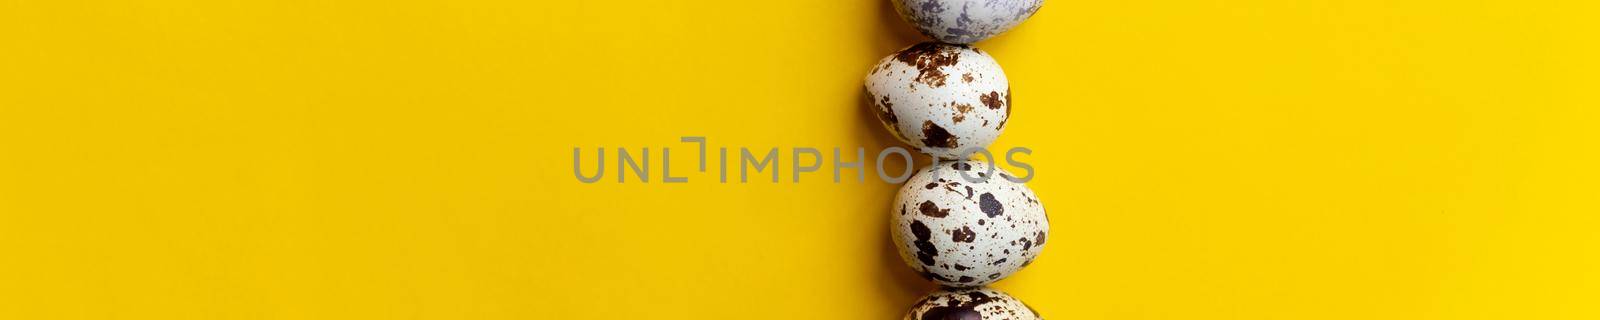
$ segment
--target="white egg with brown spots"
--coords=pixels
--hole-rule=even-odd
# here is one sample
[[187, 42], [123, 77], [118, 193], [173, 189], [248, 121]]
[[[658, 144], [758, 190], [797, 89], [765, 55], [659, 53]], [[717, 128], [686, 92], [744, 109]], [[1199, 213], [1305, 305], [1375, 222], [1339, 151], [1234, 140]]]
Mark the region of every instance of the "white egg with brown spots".
[[1013, 28], [1034, 15], [1042, 6], [1044, 0], [893, 0], [897, 13], [920, 32], [943, 42], [968, 44], [990, 38]]
[[990, 284], [1014, 273], [1033, 262], [1045, 245], [1049, 228], [1047, 215], [1037, 196], [1024, 184], [1012, 181], [1014, 175], [981, 161], [945, 162], [919, 170], [898, 192], [891, 215], [892, 239], [902, 259], [919, 274], [942, 285], [953, 287], [972, 287]]
[[920, 300], [911, 308], [903, 319], [908, 320], [941, 320], [950, 319], [973, 320], [1036, 320], [1042, 318], [1037, 312], [1018, 299], [999, 291], [986, 288], [952, 289], [947, 288], [929, 294]]
[[984, 148], [996, 139], [1004, 129], [1012, 107], [1008, 80], [1001, 68], [991, 56], [971, 46], [926, 42], [911, 46], [881, 60], [871, 71], [865, 81], [867, 97], [883, 125], [898, 139], [922, 152], [945, 159], [962, 159], [969, 148]]

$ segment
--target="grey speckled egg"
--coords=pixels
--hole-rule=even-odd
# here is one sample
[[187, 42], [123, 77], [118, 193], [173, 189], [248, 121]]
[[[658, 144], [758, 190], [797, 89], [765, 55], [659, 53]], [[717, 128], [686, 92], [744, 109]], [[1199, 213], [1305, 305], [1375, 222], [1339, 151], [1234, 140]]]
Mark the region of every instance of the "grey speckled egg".
[[997, 138], [1004, 128], [1012, 107], [1008, 80], [998, 64], [987, 54], [971, 46], [924, 42], [909, 47], [881, 60], [871, 71], [865, 81], [867, 96], [883, 124], [898, 139], [926, 153], [946, 159], [959, 159], [966, 148], [984, 148]]
[[894, 0], [895, 7], [900, 16], [922, 33], [943, 42], [967, 44], [983, 40], [1007, 31], [1031, 17], [1042, 5], [1044, 0]]
[[1008, 276], [1031, 263], [1041, 251], [1046, 241], [1049, 227], [1045, 209], [1032, 191], [1023, 184], [1008, 180], [1012, 175], [981, 161], [942, 162], [920, 170], [900, 189], [894, 203], [891, 226], [893, 242], [903, 260], [921, 275], [942, 285], [953, 287], [969, 287], [987, 285]]
[[905, 316], [904, 320], [952, 319], [975, 320], [1036, 320], [1042, 318], [1036, 311], [1019, 300], [1002, 292], [986, 288], [974, 288], [970, 289], [944, 289], [929, 294], [915, 304]]

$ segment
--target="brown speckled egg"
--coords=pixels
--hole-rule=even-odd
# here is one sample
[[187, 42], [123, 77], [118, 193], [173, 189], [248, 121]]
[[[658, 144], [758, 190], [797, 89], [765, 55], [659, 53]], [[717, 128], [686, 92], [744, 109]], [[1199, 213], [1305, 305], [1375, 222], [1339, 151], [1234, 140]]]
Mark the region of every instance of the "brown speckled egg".
[[1000, 66], [987, 54], [971, 46], [926, 42], [911, 46], [883, 59], [872, 69], [865, 82], [868, 98], [883, 124], [898, 139], [926, 153], [945, 159], [960, 159], [965, 149], [986, 147], [997, 138], [1004, 128], [1012, 107], [1008, 81]]
[[942, 285], [954, 287], [982, 286], [1002, 279], [1030, 264], [1040, 253], [1047, 239], [1049, 224], [1044, 208], [1036, 196], [1026, 185], [1008, 180], [1012, 175], [981, 161], [942, 162], [920, 170], [900, 189], [894, 203], [891, 226], [893, 242], [904, 261], [921, 275]]
[[969, 289], [943, 289], [929, 294], [912, 306], [904, 320], [952, 319], [973, 320], [1036, 320], [1042, 318], [1036, 311], [1019, 300], [1002, 292], [986, 288], [973, 288]]
[[1011, 29], [1029, 18], [1041, 8], [1044, 0], [893, 0], [897, 11], [903, 18], [924, 34], [944, 42], [953, 43], [972, 43], [992, 37]]

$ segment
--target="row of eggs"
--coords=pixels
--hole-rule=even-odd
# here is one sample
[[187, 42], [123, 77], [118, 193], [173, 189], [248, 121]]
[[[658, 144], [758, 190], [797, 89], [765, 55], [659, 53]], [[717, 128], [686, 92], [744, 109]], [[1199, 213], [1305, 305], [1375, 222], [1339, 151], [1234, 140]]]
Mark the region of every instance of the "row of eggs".
[[892, 239], [903, 261], [921, 275], [945, 287], [916, 302], [905, 319], [1039, 319], [1038, 313], [1013, 297], [983, 286], [1007, 277], [1034, 261], [1046, 243], [1049, 225], [1044, 208], [1033, 192], [1003, 169], [993, 167], [987, 162], [966, 160], [965, 150], [987, 147], [1003, 131], [1012, 109], [1009, 81], [993, 57], [969, 44], [997, 35], [1021, 23], [1039, 9], [1043, 0], [893, 0], [897, 13], [919, 31], [938, 41], [915, 44], [880, 60], [870, 71], [865, 81], [867, 96], [880, 121], [897, 139], [939, 159], [933, 165], [920, 170], [902, 186], [894, 201], [891, 226]]

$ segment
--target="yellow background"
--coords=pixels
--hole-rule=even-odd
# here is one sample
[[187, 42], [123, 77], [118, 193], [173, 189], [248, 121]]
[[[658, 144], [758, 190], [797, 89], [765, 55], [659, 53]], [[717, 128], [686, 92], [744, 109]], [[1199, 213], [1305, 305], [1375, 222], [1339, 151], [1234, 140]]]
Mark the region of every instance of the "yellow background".
[[[714, 175], [694, 172], [693, 145], [677, 143], [679, 135], [706, 135], [713, 147], [881, 148], [895, 144], [859, 104], [861, 78], [875, 60], [920, 38], [878, 1], [79, 1], [0, 0], [0, 318], [301, 319], [883, 319], [896, 317], [930, 286], [909, 273], [887, 244], [886, 209], [896, 187], [881, 182], [831, 184], [830, 173], [807, 174], [800, 183], [717, 184]], [[1034, 265], [996, 285], [1054, 319], [1600, 319], [1600, 92], [1600, 11], [1589, 1], [1049, 1], [1042, 12], [1013, 32], [978, 45], [997, 58], [1012, 81], [1017, 110], [995, 149], [1030, 146], [1037, 179], [1030, 183], [1053, 216], [1051, 242]], [[691, 178], [686, 184], [604, 182], [580, 185], [571, 172], [572, 147], [674, 148], [674, 172]]]

